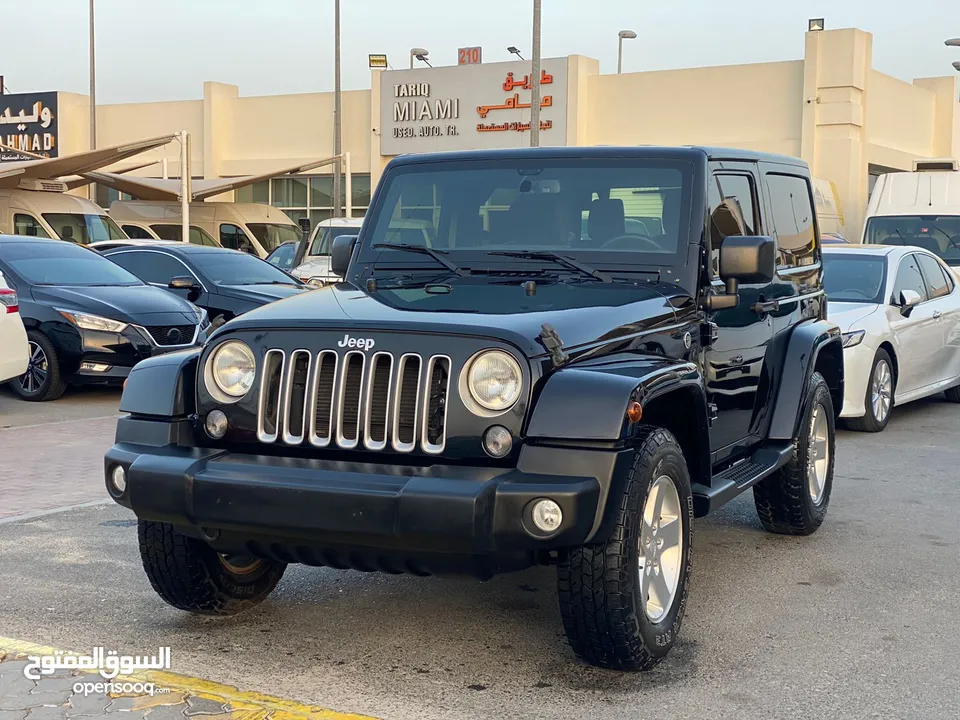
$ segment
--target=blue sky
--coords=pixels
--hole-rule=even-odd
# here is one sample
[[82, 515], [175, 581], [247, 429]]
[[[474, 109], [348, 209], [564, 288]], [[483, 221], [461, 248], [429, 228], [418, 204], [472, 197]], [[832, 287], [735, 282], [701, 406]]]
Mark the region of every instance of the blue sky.
[[[857, 27], [874, 33], [874, 67], [902, 79], [954, 73], [950, 62], [960, 59], [960, 50], [943, 47], [946, 37], [960, 37], [960, 0], [671, 0], [543, 0], [543, 56], [579, 53], [600, 59], [602, 72], [616, 71], [617, 30], [634, 29], [640, 37], [625, 44], [624, 71], [633, 71], [797, 59], [803, 55], [803, 35], [808, 17], [825, 17], [828, 28]], [[200, 98], [204, 79], [238, 84], [243, 95], [325, 91], [333, 87], [333, 0], [97, 0], [98, 101], [105, 103]], [[429, 48], [434, 65], [455, 64], [457, 47], [481, 45], [486, 61], [510, 59], [505, 49], [510, 44], [529, 52], [532, 22], [531, 0], [485, 0], [481, 4], [456, 0], [342, 0], [343, 80], [345, 89], [369, 88], [368, 53], [386, 52], [394, 68], [407, 66], [409, 47]], [[0, 58], [0, 69], [11, 92], [50, 90], [87, 92], [87, 0], [35, 0], [44, 11], [38, 15], [25, 0], [6, 0], [7, 5], [24, 5], [23, 12], [7, 12]]]

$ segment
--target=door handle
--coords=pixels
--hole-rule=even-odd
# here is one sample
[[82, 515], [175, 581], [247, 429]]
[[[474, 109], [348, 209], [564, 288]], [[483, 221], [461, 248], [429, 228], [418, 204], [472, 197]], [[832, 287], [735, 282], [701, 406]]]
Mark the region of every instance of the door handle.
[[934, 319], [940, 319], [942, 312], [938, 310], [935, 310], [932, 315]]
[[761, 314], [777, 311], [779, 310], [780, 306], [779, 300], [766, 301], [761, 295], [757, 302], [751, 306], [751, 310], [756, 313]]

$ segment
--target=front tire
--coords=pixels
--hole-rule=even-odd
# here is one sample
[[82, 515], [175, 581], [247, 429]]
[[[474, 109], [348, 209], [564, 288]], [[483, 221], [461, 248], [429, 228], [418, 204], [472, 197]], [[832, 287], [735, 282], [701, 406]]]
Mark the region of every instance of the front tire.
[[285, 571], [286, 564], [271, 560], [242, 557], [224, 557], [204, 542], [178, 533], [171, 524], [140, 520], [138, 524], [139, 547], [143, 566], [154, 590], [165, 602], [178, 609], [204, 615], [233, 615], [260, 603], [273, 591]]
[[800, 432], [792, 458], [784, 467], [754, 486], [755, 505], [762, 525], [768, 532], [793, 535], [810, 535], [820, 527], [825, 517], [832, 490], [835, 456], [835, 425], [833, 405], [828, 385], [820, 373], [814, 372], [807, 389]]
[[659, 663], [675, 644], [686, 606], [691, 559], [693, 504], [689, 474], [681, 448], [670, 431], [649, 426], [641, 431], [631, 468], [621, 484], [622, 494], [608, 499], [617, 514], [611, 538], [604, 544], [582, 546], [569, 552], [557, 568], [560, 607], [568, 642], [576, 655], [592, 665], [619, 670], [649, 670]]
[[55, 400], [62, 396], [68, 386], [61, 376], [59, 363], [54, 346], [41, 331], [31, 330], [27, 332], [29, 354], [27, 370], [25, 374], [9, 382], [11, 387], [23, 400], [38, 402]]
[[894, 400], [894, 377], [890, 355], [883, 349], [879, 349], [876, 354], [865, 394], [865, 413], [863, 417], [847, 419], [846, 424], [851, 430], [862, 432], [881, 432], [888, 424]]

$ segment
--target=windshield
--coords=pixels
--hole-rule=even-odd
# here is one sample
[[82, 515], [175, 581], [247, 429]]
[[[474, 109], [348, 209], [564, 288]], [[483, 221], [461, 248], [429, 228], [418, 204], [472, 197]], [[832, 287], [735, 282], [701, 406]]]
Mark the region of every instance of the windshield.
[[871, 255], [861, 255], [846, 252], [840, 253], [823, 252], [824, 276], [824, 287], [829, 301], [837, 302], [868, 303], [874, 304], [883, 302], [883, 297], [886, 279], [886, 257]]
[[296, 258], [297, 244], [287, 243], [274, 250], [266, 259], [267, 262], [282, 269], [288, 270], [293, 267]]
[[308, 256], [329, 256], [331, 251], [331, 246], [334, 239], [343, 235], [358, 235], [360, 231], [360, 227], [321, 227], [310, 248]]
[[66, 213], [46, 213], [42, 216], [52, 227], [60, 239], [84, 245], [107, 240], [126, 239], [127, 237], [111, 218], [105, 215], [101, 215]]
[[[601, 269], [623, 269], [623, 265], [672, 266], [685, 263], [693, 167], [687, 162], [662, 158], [644, 159], [529, 158], [506, 160], [427, 163], [396, 168], [385, 177], [382, 203], [366, 218], [361, 261], [382, 266], [435, 269], [438, 264], [425, 255], [374, 247], [383, 244], [425, 246], [445, 253], [457, 266], [468, 268], [488, 268], [494, 266], [530, 267], [530, 261], [491, 254], [504, 251], [564, 254]], [[534, 259], [538, 266], [556, 272], [559, 265]]]
[[870, 218], [866, 226], [865, 243], [871, 244], [919, 246], [935, 253], [950, 265], [960, 265], [960, 215], [915, 215], [913, 216], [878, 216]]
[[299, 285], [297, 281], [271, 264], [249, 254], [238, 252], [210, 252], [208, 253], [196, 253], [191, 256], [193, 263], [216, 284], [230, 286], [260, 284], [280, 284]]
[[271, 252], [277, 247], [285, 242], [298, 242], [301, 238], [301, 230], [295, 225], [260, 223], [247, 223], [246, 226], [267, 253]]
[[130, 286], [143, 284], [139, 279], [118, 265], [94, 252], [67, 243], [48, 242], [44, 243], [0, 243], [0, 258], [29, 283], [35, 285], [80, 286]]

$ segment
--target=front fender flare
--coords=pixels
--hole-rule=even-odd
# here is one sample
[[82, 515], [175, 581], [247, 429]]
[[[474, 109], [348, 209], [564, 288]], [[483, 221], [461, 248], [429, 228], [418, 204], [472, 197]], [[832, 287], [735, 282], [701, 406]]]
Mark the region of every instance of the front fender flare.
[[197, 369], [201, 348], [194, 348], [149, 358], [138, 363], [131, 371], [125, 383], [120, 404], [120, 411], [134, 415], [170, 418], [182, 418], [195, 412]]
[[833, 396], [835, 416], [839, 416], [842, 409], [843, 395], [843, 352], [841, 331], [837, 325], [827, 320], [816, 320], [797, 326], [793, 331], [788, 342], [779, 389], [777, 393], [774, 410], [768, 435], [771, 440], [794, 440], [798, 435], [803, 409], [802, 405], [811, 376], [820, 363]]

